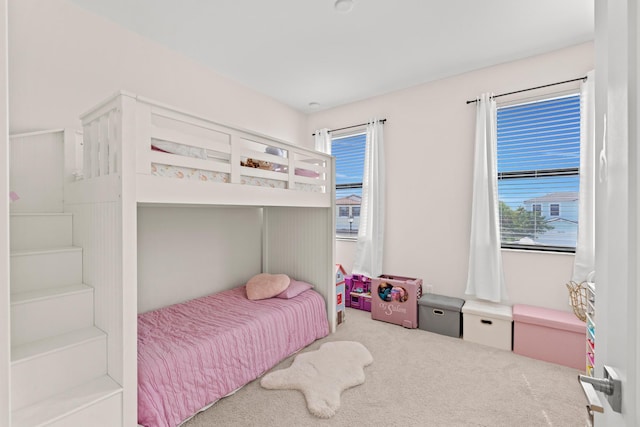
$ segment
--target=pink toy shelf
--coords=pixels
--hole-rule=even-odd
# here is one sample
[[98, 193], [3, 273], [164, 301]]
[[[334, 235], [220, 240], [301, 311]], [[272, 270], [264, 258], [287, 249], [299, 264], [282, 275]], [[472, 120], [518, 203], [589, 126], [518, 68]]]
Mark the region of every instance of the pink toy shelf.
[[354, 274], [355, 275], [345, 277], [345, 286], [348, 297], [346, 301], [346, 306], [353, 308], [367, 311], [371, 311], [371, 279], [365, 276]]
[[348, 293], [345, 292], [346, 280], [346, 273], [344, 269], [340, 264], [336, 264], [335, 272], [336, 282], [336, 320], [338, 325], [344, 321], [345, 311], [345, 307], [349, 298], [347, 298]]
[[422, 295], [422, 279], [388, 275], [382, 275], [377, 278], [373, 279], [371, 283], [371, 307], [372, 319], [379, 320], [400, 325], [407, 328], [418, 328], [418, 301]]
[[[349, 276], [345, 276], [345, 292], [347, 296], [350, 296], [351, 291], [353, 287], [353, 283], [352, 276], [348, 275]], [[345, 301], [345, 305], [346, 307], [350, 307], [350, 297], [347, 297]]]
[[353, 308], [371, 312], [371, 294], [369, 293], [351, 292], [350, 297], [350, 307]]

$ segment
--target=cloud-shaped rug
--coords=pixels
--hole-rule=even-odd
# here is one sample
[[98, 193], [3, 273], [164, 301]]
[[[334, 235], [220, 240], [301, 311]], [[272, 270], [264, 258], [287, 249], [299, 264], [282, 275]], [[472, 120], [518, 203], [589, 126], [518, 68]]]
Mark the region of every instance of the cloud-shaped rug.
[[364, 367], [369, 365], [373, 362], [373, 358], [368, 349], [358, 342], [345, 341], [323, 343], [318, 350], [298, 354], [290, 367], [266, 374], [261, 380], [261, 386], [268, 389], [295, 389], [300, 391], [304, 394], [309, 411], [314, 415], [321, 418], [330, 418], [335, 414], [340, 405], [340, 398], [342, 391], [365, 382]]

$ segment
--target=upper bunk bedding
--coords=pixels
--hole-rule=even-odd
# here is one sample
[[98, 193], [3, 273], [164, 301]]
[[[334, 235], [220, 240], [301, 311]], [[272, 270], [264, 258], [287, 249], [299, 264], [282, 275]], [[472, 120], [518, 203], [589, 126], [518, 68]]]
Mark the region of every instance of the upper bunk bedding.
[[245, 285], [233, 289], [138, 315], [138, 422], [145, 427], [170, 427], [178, 425], [201, 409], [258, 377], [281, 361], [314, 341], [327, 335], [329, 331], [324, 298], [313, 290], [307, 290], [290, 299], [272, 298], [254, 301], [247, 299]]
[[[282, 189], [286, 189], [288, 177], [284, 175], [289, 171], [286, 165], [248, 158], [242, 158], [240, 164], [244, 172], [240, 177], [240, 184]], [[179, 179], [195, 180], [205, 182], [230, 183], [230, 173], [209, 170], [176, 166], [167, 164], [151, 163], [151, 174], [158, 176]], [[151, 148], [153, 151], [203, 159], [216, 158], [216, 153], [209, 154], [208, 150], [200, 149], [170, 142], [153, 140]], [[294, 182], [292, 189], [300, 191], [323, 192], [323, 186], [314, 183]], [[276, 179], [252, 176], [254, 172], [250, 169], [257, 169], [277, 172], [283, 175]], [[319, 173], [309, 169], [295, 168], [295, 175], [317, 179], [321, 177]], [[274, 147], [266, 147], [265, 153], [274, 153]], [[277, 149], [278, 156], [284, 156], [285, 152], [281, 149]]]
[[135, 95], [121, 92], [83, 115], [82, 177], [87, 180], [113, 175], [128, 175], [136, 178], [134, 193], [138, 202], [160, 203], [249, 204], [287, 206], [332, 207], [334, 182], [333, 159], [329, 155], [253, 132], [217, 123]]

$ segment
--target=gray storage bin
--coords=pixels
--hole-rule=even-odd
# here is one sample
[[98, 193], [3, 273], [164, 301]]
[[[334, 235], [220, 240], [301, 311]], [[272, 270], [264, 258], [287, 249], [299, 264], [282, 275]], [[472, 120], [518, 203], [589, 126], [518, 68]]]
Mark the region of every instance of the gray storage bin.
[[462, 335], [461, 309], [465, 302], [463, 299], [428, 293], [422, 296], [418, 301], [418, 324], [420, 329], [440, 334], [458, 338]]

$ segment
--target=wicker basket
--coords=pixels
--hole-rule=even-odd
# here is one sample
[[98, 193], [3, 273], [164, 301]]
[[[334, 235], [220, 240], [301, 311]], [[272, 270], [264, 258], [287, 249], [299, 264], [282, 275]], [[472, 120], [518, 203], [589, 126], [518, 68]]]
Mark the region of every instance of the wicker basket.
[[571, 304], [573, 309], [574, 314], [582, 321], [586, 322], [587, 316], [587, 291], [585, 282], [578, 283], [571, 281], [566, 284], [569, 291]]

